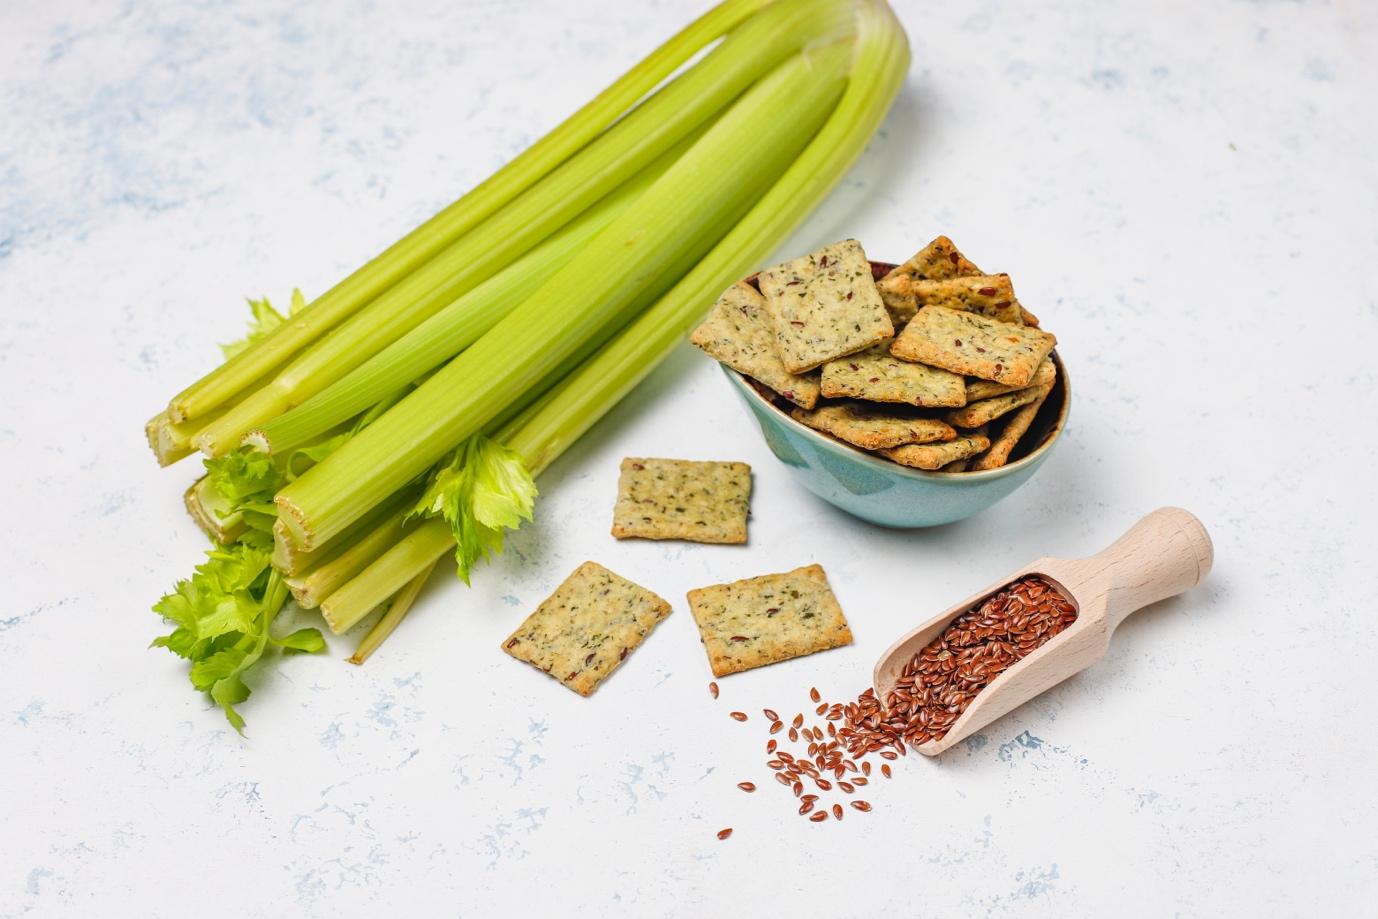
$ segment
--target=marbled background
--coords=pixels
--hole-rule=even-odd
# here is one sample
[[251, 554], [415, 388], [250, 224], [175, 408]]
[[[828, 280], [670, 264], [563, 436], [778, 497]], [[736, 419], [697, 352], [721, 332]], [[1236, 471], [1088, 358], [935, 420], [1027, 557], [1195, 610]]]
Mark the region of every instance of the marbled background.
[[[992, 512], [938, 531], [890, 533], [847, 519], [790, 482], [709, 361], [686, 346], [543, 477], [538, 517], [468, 589], [437, 576], [403, 630], [363, 669], [341, 663], [353, 635], [321, 657], [276, 663], [259, 674], [243, 740], [186, 685], [182, 665], [145, 644], [160, 628], [148, 605], [194, 564], [203, 544], [179, 504], [195, 463], [159, 471], [143, 447], [141, 424], [242, 330], [242, 295], [314, 294], [499, 165], [704, 7], [702, 2], [362, 2], [9, 0], [0, 5], [0, 461], [5, 483], [0, 668], [0, 916], [688, 915], [1372, 915], [1378, 898], [1375, 495], [1378, 200], [1373, 103], [1378, 15], [1367, 2], [901, 2], [916, 60], [901, 100], [857, 170], [781, 253], [855, 234], [877, 258], [900, 258], [944, 231], [982, 265], [1011, 273], [1023, 298], [1060, 337], [1077, 396], [1071, 431], [1037, 479]], [[796, 710], [811, 683], [837, 699], [864, 687], [874, 657], [909, 624], [1039, 554], [1088, 554], [1164, 502], [1194, 509], [1215, 535], [1218, 568], [1205, 587], [1129, 620], [1106, 660], [937, 761], [904, 761], [869, 815], [814, 827], [776, 793], [742, 796], [734, 782], [763, 779], [760, 721], [729, 722], [729, 708]], [[590, 556], [672, 598], [676, 612], [593, 699], [584, 700], [498, 652], [497, 641], [577, 563]], [[688, 587], [821, 561], [857, 633], [855, 646], [724, 680], [718, 703], [683, 596]], [[627, 453], [749, 460], [757, 471], [750, 547], [614, 542], [606, 533], [619, 458]]]

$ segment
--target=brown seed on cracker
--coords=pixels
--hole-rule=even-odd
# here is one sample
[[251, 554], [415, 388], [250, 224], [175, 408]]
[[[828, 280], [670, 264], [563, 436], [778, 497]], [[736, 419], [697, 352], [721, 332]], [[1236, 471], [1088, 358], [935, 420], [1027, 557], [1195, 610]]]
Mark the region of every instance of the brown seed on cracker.
[[[795, 570], [692, 590], [687, 594], [691, 611], [698, 626], [715, 677], [725, 675], [849, 644], [853, 641], [847, 622], [820, 566], [812, 565]], [[777, 721], [771, 728], [772, 734], [781, 723]]]
[[740, 462], [702, 462], [682, 460], [629, 457], [622, 461], [612, 533], [616, 538], [678, 539], [705, 543], [738, 544], [746, 542], [751, 481], [750, 466]]
[[602, 683], [671, 611], [670, 604], [652, 592], [590, 561], [578, 567], [503, 643], [503, 650], [515, 658], [528, 662], [585, 697], [593, 693]]
[[819, 381], [816, 374], [796, 375], [787, 371], [779, 355], [774, 323], [766, 308], [765, 298], [749, 284], [739, 281], [722, 294], [703, 323], [691, 335], [690, 342], [724, 364], [758, 381], [801, 407], [812, 408], [819, 398]]
[[894, 356], [1001, 383], [1023, 387], [1030, 384], [1038, 367], [1056, 344], [1055, 336], [1037, 329], [1014, 325], [967, 312], [939, 307], [926, 307], [918, 312], [890, 348]]

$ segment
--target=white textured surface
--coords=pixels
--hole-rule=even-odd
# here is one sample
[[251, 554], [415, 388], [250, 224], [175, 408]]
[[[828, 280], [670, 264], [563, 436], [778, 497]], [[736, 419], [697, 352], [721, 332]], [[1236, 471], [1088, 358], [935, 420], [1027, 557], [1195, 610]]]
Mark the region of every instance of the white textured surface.
[[[517, 151], [701, 8], [700, 2], [352, 2], [310, 7], [265, 1], [68, 2], [0, 5], [0, 458], [7, 482], [0, 623], [0, 916], [355, 915], [747, 915], [1371, 915], [1378, 890], [1373, 536], [1378, 244], [1372, 103], [1378, 18], [1366, 3], [902, 3], [916, 64], [885, 131], [844, 186], [788, 247], [790, 253], [853, 234], [877, 257], [899, 258], [944, 231], [984, 267], [1011, 272], [1024, 299], [1060, 337], [1077, 395], [1071, 431], [1039, 477], [992, 512], [935, 532], [882, 532], [843, 517], [791, 483], [708, 361], [686, 347], [545, 476], [538, 518], [469, 589], [438, 577], [407, 626], [362, 670], [331, 656], [276, 663], [259, 675], [243, 741], [187, 685], [179, 662], [144, 645], [160, 626], [148, 605], [194, 563], [202, 546], [178, 499], [194, 469], [157, 470], [142, 445], [141, 423], [242, 328], [241, 294], [316, 292]], [[1196, 510], [1216, 537], [1218, 565], [1208, 586], [1129, 620], [1105, 661], [937, 761], [902, 762], [893, 782], [870, 789], [876, 812], [820, 827], [803, 822], [773, 784], [748, 798], [733, 783], [764, 779], [760, 706], [795, 712], [812, 683], [836, 699], [863, 688], [873, 659], [909, 623], [1041, 553], [1086, 554], [1164, 502]], [[683, 595], [689, 587], [814, 562], [825, 564], [858, 638], [854, 647], [727, 679], [717, 703]], [[497, 651], [498, 638], [586, 556], [650, 586], [675, 602], [676, 612], [593, 699], [583, 700]], [[749, 548], [614, 542], [606, 533], [619, 457], [636, 454], [747, 459], [758, 470]]]

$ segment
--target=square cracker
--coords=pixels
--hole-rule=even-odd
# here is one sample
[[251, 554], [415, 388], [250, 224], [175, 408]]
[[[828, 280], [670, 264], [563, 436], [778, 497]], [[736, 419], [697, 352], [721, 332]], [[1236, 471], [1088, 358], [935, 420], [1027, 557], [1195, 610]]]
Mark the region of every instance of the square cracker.
[[773, 574], [692, 590], [687, 593], [691, 611], [698, 625], [714, 676], [721, 676], [850, 644], [853, 640], [848, 625], [822, 568], [816, 564], [779, 574]]
[[964, 256], [947, 236], [938, 236], [906, 262], [892, 270], [877, 282], [877, 287], [896, 327], [901, 327], [910, 320], [919, 308], [912, 287], [914, 281], [937, 280], [984, 274], [981, 270]]
[[691, 335], [690, 342], [727, 366], [756, 380], [803, 408], [812, 408], [818, 400], [820, 389], [818, 377], [792, 374], [785, 367], [779, 355], [774, 324], [766, 308], [765, 298], [749, 284], [739, 281], [722, 294], [705, 320]]
[[602, 683], [672, 610], [669, 603], [656, 594], [590, 561], [579, 566], [503, 643], [503, 649], [514, 658], [528, 662], [583, 696], [591, 695]]
[[925, 443], [955, 439], [956, 431], [949, 425], [936, 419], [921, 416], [897, 407], [877, 406], [859, 402], [824, 405], [810, 411], [795, 408], [791, 414], [797, 420], [806, 425], [863, 448], [874, 450], [914, 443]]
[[760, 272], [759, 283], [774, 323], [780, 354], [785, 368], [792, 373], [804, 373], [832, 359], [854, 353], [894, 336], [894, 328], [876, 287], [864, 250], [856, 240], [843, 240], [805, 256]]
[[678, 539], [705, 543], [738, 544], [746, 542], [751, 480], [750, 465], [738, 462], [712, 462], [630, 457], [622, 460], [612, 532], [616, 538]]
[[1038, 329], [1010, 324], [972, 313], [940, 307], [926, 307], [918, 312], [891, 346], [891, 352], [894, 356], [1001, 383], [1023, 387], [1030, 385], [1038, 367], [1056, 344], [1055, 336]]
[[881, 451], [885, 455], [900, 464], [924, 470], [938, 470], [951, 463], [977, 455], [987, 449], [990, 443], [988, 437], [980, 434], [973, 434], [947, 442], [922, 445], [907, 445]]
[[[1006, 385], [976, 378], [966, 380], [966, 399], [968, 404], [1019, 390], [1024, 387]], [[1029, 385], [1038, 387], [1051, 385], [1056, 377], [1056, 368], [1051, 358], [1047, 358], [1039, 366]]]
[[888, 343], [882, 343], [859, 353], [836, 359], [825, 364], [822, 371], [822, 394], [828, 397], [850, 397], [879, 402], [903, 403], [923, 407], [960, 407], [966, 403], [966, 385], [961, 375], [922, 364], [901, 360], [890, 355]]
[[1006, 464], [1014, 448], [1030, 427], [1037, 413], [1052, 390], [1052, 386], [1048, 385], [1040, 388], [1038, 397], [1011, 415], [998, 436], [993, 440], [989, 449], [972, 461], [971, 468], [976, 471], [997, 468]]
[[975, 275], [963, 277], [935, 280], [916, 280], [911, 286], [918, 309], [930, 306], [941, 306], [975, 313], [1018, 325], [1024, 325], [1022, 309], [1015, 297], [1012, 284], [1008, 275]]
[[1041, 387], [1033, 386], [969, 404], [965, 407], [947, 412], [944, 416], [944, 420], [958, 427], [967, 428], [977, 428], [1041, 398], [1043, 391]]

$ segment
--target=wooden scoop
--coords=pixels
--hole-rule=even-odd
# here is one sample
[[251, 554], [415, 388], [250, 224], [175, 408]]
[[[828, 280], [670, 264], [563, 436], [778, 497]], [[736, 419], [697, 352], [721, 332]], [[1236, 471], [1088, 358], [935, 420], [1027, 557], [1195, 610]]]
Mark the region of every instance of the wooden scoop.
[[942, 752], [1037, 695], [1096, 662], [1106, 652], [1112, 632], [1130, 614], [1150, 604], [1178, 594], [1200, 583], [1212, 568], [1213, 550], [1209, 535], [1196, 516], [1180, 508], [1166, 506], [1147, 515], [1104, 551], [1087, 559], [1041, 558], [911, 630], [882, 655], [874, 671], [876, 695], [883, 703], [895, 687], [905, 665], [959, 615], [971, 609], [1018, 578], [1032, 574], [1041, 575], [1058, 587], [1079, 612], [1075, 622], [1000, 675], [980, 692], [942, 738], [918, 745], [919, 752], [931, 756]]

